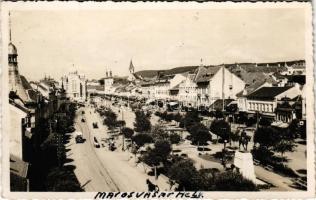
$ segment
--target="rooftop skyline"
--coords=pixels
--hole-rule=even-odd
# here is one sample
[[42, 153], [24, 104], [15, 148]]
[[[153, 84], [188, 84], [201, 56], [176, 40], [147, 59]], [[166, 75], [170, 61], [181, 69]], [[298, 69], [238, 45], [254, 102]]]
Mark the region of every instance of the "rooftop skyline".
[[157, 69], [168, 69], [181, 66], [200, 65], [202, 57], [204, 65], [241, 62], [272, 62], [305, 59], [305, 14], [304, 9], [229, 9], [224, 10], [220, 9], [209, 10], [123, 10], [89, 11], [11, 11], [12, 40], [18, 51], [19, 72], [31, 80], [39, 80], [47, 74], [59, 81], [61, 76], [71, 70], [76, 70], [85, 74], [88, 79], [96, 79], [104, 77], [107, 69], [113, 71], [113, 75], [127, 76], [129, 72], [131, 58], [135, 67], [135, 71]]

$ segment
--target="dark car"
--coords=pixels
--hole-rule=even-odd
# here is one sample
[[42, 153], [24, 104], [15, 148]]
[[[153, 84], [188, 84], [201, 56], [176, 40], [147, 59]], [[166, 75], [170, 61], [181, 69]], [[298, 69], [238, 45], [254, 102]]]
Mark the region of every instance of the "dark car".
[[84, 138], [83, 140], [82, 136], [78, 135], [77, 137], [76, 135], [75, 141], [76, 139], [76, 143], [83, 143], [84, 142]]
[[83, 118], [82, 117], [81, 122], [85, 122], [85, 119]]

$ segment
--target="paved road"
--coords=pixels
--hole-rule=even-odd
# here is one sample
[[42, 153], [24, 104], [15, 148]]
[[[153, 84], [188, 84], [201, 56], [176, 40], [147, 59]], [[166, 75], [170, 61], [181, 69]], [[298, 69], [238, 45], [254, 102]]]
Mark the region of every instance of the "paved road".
[[[99, 148], [95, 148], [93, 145], [93, 138], [96, 137], [101, 143], [101, 138], [109, 137], [107, 129], [103, 124], [99, 114], [94, 112], [94, 109], [88, 107], [79, 109], [76, 115], [80, 115], [76, 119], [75, 128], [83, 133], [83, 135], [86, 140], [84, 144], [76, 144], [73, 136], [67, 145], [70, 150], [67, 154], [68, 159], [69, 158], [74, 160], [68, 164], [76, 165], [75, 173], [80, 183], [86, 191], [147, 191], [146, 179], [150, 179], [154, 183], [153, 177], [149, 177], [141, 166], [136, 166], [135, 159], [131, 159], [132, 154], [126, 151], [122, 151], [120, 147], [114, 152], [108, 150], [107, 146]], [[170, 187], [166, 183], [159, 180], [159, 185], [161, 190], [165, 190]], [[97, 122], [99, 127], [95, 129], [91, 126], [93, 122]], [[86, 118], [86, 122], [81, 122], [82, 117]], [[86, 111], [84, 115], [80, 114], [82, 110]], [[115, 142], [119, 143], [120, 138]]]
[[70, 151], [66, 153], [68, 158], [74, 160], [70, 164], [76, 166], [76, 168], [74, 171], [80, 183], [85, 191], [118, 191], [119, 189], [100, 160], [97, 155], [94, 148], [91, 144], [91, 139], [89, 129], [86, 124], [81, 122], [81, 117], [76, 117], [75, 124], [75, 128], [83, 133], [83, 137], [87, 140], [83, 143], [77, 144], [76, 145], [74, 136], [73, 134], [68, 145], [65, 146], [70, 148]]

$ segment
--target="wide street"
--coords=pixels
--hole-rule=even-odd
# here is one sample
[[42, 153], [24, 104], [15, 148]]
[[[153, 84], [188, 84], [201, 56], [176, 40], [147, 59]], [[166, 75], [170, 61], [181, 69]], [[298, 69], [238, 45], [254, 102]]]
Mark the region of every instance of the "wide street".
[[[147, 191], [146, 178], [159, 185], [160, 190], [168, 190], [170, 186], [166, 183], [166, 179], [163, 180], [159, 179], [156, 182], [153, 177], [148, 176], [144, 171], [144, 167], [140, 165], [136, 166], [135, 160], [130, 152], [121, 150], [121, 146], [118, 146], [117, 150], [113, 152], [109, 150], [105, 143], [103, 147], [95, 148], [93, 144], [93, 137], [97, 138], [100, 144], [102, 145], [101, 138], [108, 138], [107, 128], [103, 125], [99, 115], [95, 113], [93, 108], [89, 107], [78, 109], [75, 124], [76, 131], [81, 131], [86, 142], [76, 144], [74, 136], [73, 134], [70, 141], [66, 146], [71, 150], [67, 154], [67, 158], [74, 160], [68, 164], [76, 166], [75, 173], [80, 183], [83, 187], [85, 191]], [[98, 125], [98, 128], [93, 128], [92, 123], [97, 121]], [[87, 121], [81, 122], [82, 117]], [[83, 110], [86, 114], [81, 114]]]
[[[86, 141], [83, 143], [76, 144], [74, 133], [71, 137], [70, 142], [65, 146], [70, 149], [67, 153], [67, 158], [71, 161], [68, 163], [76, 167], [74, 171], [81, 185], [85, 191], [147, 191], [146, 179], [150, 179], [151, 181], [159, 186], [160, 190], [170, 190], [167, 177], [160, 175], [157, 181], [146, 173], [151, 169], [144, 164], [136, 164], [134, 155], [127, 150], [122, 151], [122, 137], [118, 136], [115, 141], [117, 149], [113, 152], [108, 149], [108, 144], [102, 140], [110, 137], [107, 127], [103, 125], [102, 118], [93, 106], [86, 104], [86, 107], [78, 109], [75, 124], [76, 131], [81, 131]], [[270, 190], [287, 191], [291, 191], [295, 189], [290, 186], [293, 182], [289, 179], [273, 172], [267, 170], [260, 166], [254, 166], [256, 177], [275, 186]], [[217, 168], [222, 170], [223, 166], [218, 162], [204, 159], [198, 155], [200, 153], [195, 146], [191, 145], [189, 141], [186, 140], [178, 145], [173, 145], [173, 148], [179, 150], [193, 160], [196, 168]], [[126, 107], [112, 106], [111, 101], [106, 101], [105, 106], [111, 108], [117, 115], [119, 120], [124, 120], [127, 127], [134, 128], [135, 114], [131, 109]], [[211, 154], [222, 150], [222, 144], [210, 144], [206, 147], [211, 150], [205, 153]], [[153, 114], [151, 118], [152, 125], [158, 123], [159, 118]], [[101, 148], [95, 148], [94, 146], [94, 136], [100, 142]], [[302, 155], [303, 151], [301, 146], [299, 146], [299, 151], [294, 154]], [[92, 123], [98, 122], [98, 128], [93, 128]], [[303, 164], [302, 162], [295, 167], [300, 168]], [[85, 122], [80, 121], [85, 118]], [[252, 147], [252, 142], [249, 146]]]

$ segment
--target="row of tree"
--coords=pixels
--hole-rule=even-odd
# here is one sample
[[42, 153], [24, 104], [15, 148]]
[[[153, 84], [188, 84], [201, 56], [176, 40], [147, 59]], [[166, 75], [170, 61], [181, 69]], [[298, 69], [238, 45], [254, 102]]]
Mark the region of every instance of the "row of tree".
[[[207, 169], [197, 170], [194, 165], [192, 160], [172, 154], [172, 145], [181, 142], [181, 137], [175, 133], [168, 134], [164, 129], [162, 125], [158, 124], [154, 126], [150, 126], [150, 115], [145, 113], [142, 111], [136, 111], [135, 127], [134, 129], [137, 133], [133, 135], [132, 130], [127, 128], [126, 131], [125, 138], [128, 135], [135, 142], [138, 147], [140, 147], [147, 143], [154, 143], [153, 147], [149, 146], [140, 158], [141, 161], [153, 167], [156, 171], [159, 166], [159, 171], [165, 172], [163, 173], [170, 178], [170, 184], [178, 183], [178, 187], [177, 190], [184, 190], [191, 191], [195, 190], [216, 191], [254, 191], [258, 189], [255, 184], [249, 180], [245, 179], [238, 173], [230, 171], [224, 172], [220, 172], [216, 169]], [[197, 144], [206, 144], [207, 141], [211, 140], [211, 136], [207, 127], [201, 123], [201, 119], [197, 112], [188, 112], [185, 116], [169, 114], [165, 112], [160, 114], [154, 113], [167, 121], [175, 120], [180, 122], [180, 125], [188, 130], [190, 134], [192, 143]]]
[[38, 127], [44, 132], [48, 134], [45, 140], [41, 143], [40, 148], [34, 155], [30, 175], [31, 190], [36, 191], [83, 191], [73, 171], [75, 166], [65, 166], [66, 161], [66, 150], [65, 145], [69, 140], [70, 135], [65, 134], [74, 131], [73, 125], [76, 112], [76, 104], [67, 102], [60, 106], [59, 110], [54, 113], [49, 120], [42, 121]]
[[99, 114], [103, 117], [104, 117], [103, 124], [105, 125], [111, 130], [118, 127], [124, 127], [126, 123], [126, 122], [122, 120], [118, 120], [118, 117], [116, 113], [112, 110], [108, 108], [104, 109], [99, 110]]

